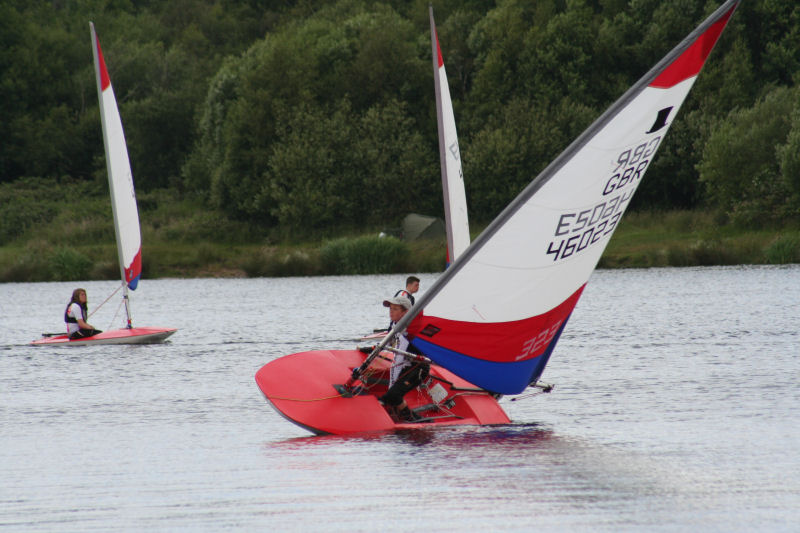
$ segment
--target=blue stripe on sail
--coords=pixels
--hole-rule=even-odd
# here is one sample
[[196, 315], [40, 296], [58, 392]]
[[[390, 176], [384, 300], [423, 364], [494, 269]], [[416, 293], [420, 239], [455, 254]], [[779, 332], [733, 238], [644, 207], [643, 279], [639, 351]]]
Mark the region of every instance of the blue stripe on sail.
[[510, 362], [500, 363], [475, 358], [437, 345], [418, 337], [413, 340], [412, 344], [426, 356], [471, 383], [492, 392], [503, 394], [517, 394], [521, 392], [530, 384], [538, 380], [543, 372], [553, 350], [569, 318], [567, 317], [545, 351], [537, 357], [517, 362]]
[[135, 290], [137, 288], [139, 280], [140, 280], [141, 274], [140, 274], [128, 282], [128, 286], [131, 290]]

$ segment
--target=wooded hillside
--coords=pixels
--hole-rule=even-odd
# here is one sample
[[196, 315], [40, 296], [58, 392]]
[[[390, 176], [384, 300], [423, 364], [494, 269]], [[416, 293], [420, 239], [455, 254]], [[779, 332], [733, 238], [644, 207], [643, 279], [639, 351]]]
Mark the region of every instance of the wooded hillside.
[[[309, 235], [322, 228], [352, 228], [392, 222], [409, 212], [442, 213], [427, 1], [283, 0], [178, 0], [169, 2], [121, 0], [0, 0], [0, 184], [46, 179], [48, 183], [90, 182], [105, 195], [105, 167], [88, 23], [94, 21], [121, 110], [137, 189], [144, 194], [164, 188], [177, 197], [196, 197], [233, 219], [291, 235]], [[441, 0], [433, 3], [458, 126], [471, 219], [487, 222], [581, 131], [722, 2], [717, 0], [463, 0]], [[632, 209], [714, 209], [721, 220], [742, 224], [784, 224], [800, 217], [800, 4], [792, 0], [744, 0], [716, 47], [637, 194]], [[28, 202], [15, 208], [8, 195], [0, 206], [0, 245], [19, 237], [29, 226], [48, 222], [56, 214]]]

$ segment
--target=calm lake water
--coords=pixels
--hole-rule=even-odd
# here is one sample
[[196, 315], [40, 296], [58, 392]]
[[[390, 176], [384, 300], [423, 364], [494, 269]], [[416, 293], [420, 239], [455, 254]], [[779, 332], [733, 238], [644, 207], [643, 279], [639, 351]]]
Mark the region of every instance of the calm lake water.
[[[444, 429], [351, 437], [315, 437], [281, 418], [264, 400], [254, 382], [255, 370], [279, 355], [312, 349], [355, 347], [354, 337], [388, 323], [381, 299], [401, 287], [405, 276], [377, 276], [265, 279], [144, 280], [131, 298], [135, 325], [180, 328], [167, 344], [147, 346], [36, 348], [25, 345], [45, 331], [57, 331], [73, 287], [88, 289], [90, 311], [115, 290], [114, 282], [0, 284], [0, 529], [11, 531], [570, 531], [800, 531], [800, 266], [598, 271], [594, 274], [542, 378], [557, 385], [551, 394], [501, 401], [514, 423], [504, 427]], [[101, 330], [120, 325], [115, 296], [89, 320]], [[437, 276], [422, 274], [422, 292]]]

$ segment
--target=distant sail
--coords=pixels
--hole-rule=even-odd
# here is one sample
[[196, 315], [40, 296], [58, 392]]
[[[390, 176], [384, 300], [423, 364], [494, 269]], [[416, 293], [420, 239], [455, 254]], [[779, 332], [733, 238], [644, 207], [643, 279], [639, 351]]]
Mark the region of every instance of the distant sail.
[[[739, 0], [729, 0], [616, 102], [526, 188], [420, 299], [413, 309], [418, 315], [408, 329], [418, 333], [414, 343], [430, 359], [480, 387], [503, 394], [517, 394], [539, 378], [588, 280], [705, 61], [737, 5]], [[411, 313], [396, 327], [401, 328], [415, 316]]]
[[462, 254], [470, 244], [470, 239], [466, 195], [455, 121], [449, 86], [439, 44], [433, 16], [433, 8], [429, 7], [435, 87], [440, 157], [448, 247], [448, 265]]
[[142, 271], [140, 225], [132, 175], [123, 128], [114, 93], [93, 24], [90, 23], [93, 45], [95, 70], [96, 74], [109, 183], [117, 244], [123, 280], [131, 290], [136, 289]]

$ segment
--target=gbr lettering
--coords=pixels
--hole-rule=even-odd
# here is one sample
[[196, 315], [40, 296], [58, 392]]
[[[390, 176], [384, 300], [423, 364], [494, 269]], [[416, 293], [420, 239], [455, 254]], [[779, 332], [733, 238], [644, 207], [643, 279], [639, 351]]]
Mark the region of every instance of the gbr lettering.
[[591, 208], [575, 212], [565, 212], [560, 215], [554, 231], [554, 239], [550, 241], [546, 251], [547, 255], [552, 255], [554, 261], [566, 259], [587, 249], [614, 231], [627, 205], [661, 141], [662, 136], [657, 136], [632, 148], [626, 149], [619, 153], [615, 160], [616, 166], [605, 183], [600, 201]]

